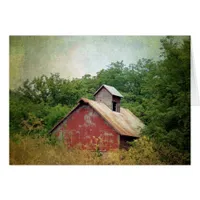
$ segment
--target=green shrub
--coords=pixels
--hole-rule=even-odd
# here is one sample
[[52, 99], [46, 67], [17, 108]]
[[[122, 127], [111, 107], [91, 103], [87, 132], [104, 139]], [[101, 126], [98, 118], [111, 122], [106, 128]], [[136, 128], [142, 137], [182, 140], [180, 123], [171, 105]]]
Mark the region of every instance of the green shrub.
[[61, 106], [63, 105], [59, 104], [58, 105], [54, 107], [50, 107], [48, 111], [48, 113], [44, 118], [45, 124], [47, 129], [50, 130], [55, 124], [56, 123], [60, 120], [66, 115], [68, 114], [68, 112], [72, 109], [66, 106]]

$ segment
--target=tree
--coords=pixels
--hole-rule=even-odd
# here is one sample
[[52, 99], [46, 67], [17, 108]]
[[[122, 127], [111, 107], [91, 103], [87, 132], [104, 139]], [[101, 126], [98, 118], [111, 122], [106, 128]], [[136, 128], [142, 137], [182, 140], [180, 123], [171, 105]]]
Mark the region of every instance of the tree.
[[145, 79], [145, 83], [143, 85], [143, 93], [149, 94], [146, 116], [147, 114], [148, 122], [147, 133], [153, 137], [157, 137], [161, 141], [169, 143], [181, 150], [190, 150], [190, 40], [185, 40], [181, 43], [176, 42], [175, 38], [171, 37], [167, 37], [161, 41], [163, 51], [161, 55], [162, 60], [157, 63], [148, 73]]

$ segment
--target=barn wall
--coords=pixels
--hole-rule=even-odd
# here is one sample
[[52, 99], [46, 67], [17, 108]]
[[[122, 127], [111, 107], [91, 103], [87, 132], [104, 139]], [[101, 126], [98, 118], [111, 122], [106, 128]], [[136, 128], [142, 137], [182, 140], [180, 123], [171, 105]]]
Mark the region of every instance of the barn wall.
[[78, 108], [57, 128], [55, 130], [53, 133], [60, 139], [64, 139], [65, 143], [70, 147], [79, 146], [84, 149], [96, 150], [96, 145], [98, 145], [100, 150], [103, 151], [118, 149], [119, 147], [119, 136], [103, 119], [95, 110], [88, 105], [83, 105]]
[[103, 87], [95, 96], [95, 101], [104, 103], [105, 104], [112, 110], [112, 95]]

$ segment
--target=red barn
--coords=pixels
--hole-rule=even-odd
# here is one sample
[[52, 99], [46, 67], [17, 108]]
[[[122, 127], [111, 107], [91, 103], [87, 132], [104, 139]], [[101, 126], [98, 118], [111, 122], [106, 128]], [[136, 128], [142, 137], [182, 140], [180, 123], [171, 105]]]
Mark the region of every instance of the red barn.
[[98, 148], [100, 151], [104, 151], [113, 150], [126, 147], [127, 141], [131, 141], [136, 138], [140, 137], [140, 132], [144, 125], [136, 116], [127, 109], [120, 107], [120, 101], [123, 96], [113, 87], [105, 85], [103, 85], [94, 93], [95, 101], [84, 98], [80, 98], [78, 105], [59, 122], [53, 128], [49, 133], [56, 136], [60, 139], [64, 139], [64, 141], [69, 147], [73, 147], [78, 146], [84, 149], [94, 150]]

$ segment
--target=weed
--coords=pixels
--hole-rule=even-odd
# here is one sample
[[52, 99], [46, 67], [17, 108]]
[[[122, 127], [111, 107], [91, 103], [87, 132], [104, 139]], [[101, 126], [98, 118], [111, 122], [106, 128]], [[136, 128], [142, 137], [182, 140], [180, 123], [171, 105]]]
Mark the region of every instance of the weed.
[[[96, 151], [83, 150], [80, 148], [73, 148], [68, 149], [66, 145], [62, 141], [58, 141], [54, 138], [46, 137], [48, 136], [30, 135], [25, 136], [25, 135], [16, 134], [10, 138], [10, 164], [13, 165], [144, 165], [167, 164], [185, 164], [185, 160], [187, 160], [187, 155], [182, 154], [177, 152], [173, 153], [170, 149], [166, 149], [166, 147], [161, 149], [155, 148], [155, 144], [147, 137], [142, 137], [134, 142], [133, 146], [126, 150], [119, 150], [104, 152], [99, 151], [99, 145], [96, 145]], [[165, 159], [166, 155], [168, 160]]]

